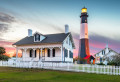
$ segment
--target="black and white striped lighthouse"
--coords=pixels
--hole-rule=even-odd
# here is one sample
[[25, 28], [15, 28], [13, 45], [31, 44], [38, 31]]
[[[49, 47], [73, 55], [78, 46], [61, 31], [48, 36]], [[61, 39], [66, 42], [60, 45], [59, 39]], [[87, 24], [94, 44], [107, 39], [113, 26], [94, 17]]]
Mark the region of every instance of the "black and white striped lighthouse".
[[[78, 59], [79, 57], [78, 63], [84, 64], [87, 63], [89, 64], [90, 62], [90, 58], [89, 45], [88, 32], [88, 23], [87, 18], [88, 16], [87, 11], [87, 7], [86, 9], [85, 7], [81, 9], [81, 14], [80, 19], [81, 17], [80, 30], [80, 35], [79, 44], [79, 48]], [[86, 61], [85, 62], [85, 60], [86, 60]]]

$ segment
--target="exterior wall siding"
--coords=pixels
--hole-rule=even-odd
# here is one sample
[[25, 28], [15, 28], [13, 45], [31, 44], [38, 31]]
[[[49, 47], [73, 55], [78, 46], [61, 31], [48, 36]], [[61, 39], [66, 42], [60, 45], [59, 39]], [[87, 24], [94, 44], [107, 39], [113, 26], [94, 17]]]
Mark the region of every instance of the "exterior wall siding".
[[54, 48], [55, 50], [55, 57], [48, 57], [47, 50], [46, 48], [46, 51], [45, 61], [61, 61], [61, 49], [59, 48]]
[[[64, 56], [64, 61], [67, 62], [73, 62], [73, 58], [71, 58], [69, 54], [71, 54], [69, 52], [70, 50], [72, 54], [73, 52], [73, 48], [72, 43], [69, 35], [64, 41], [63, 44], [63, 46], [64, 50], [63, 48], [64, 54], [63, 52]], [[65, 56], [65, 53], [67, 53], [67, 56]], [[65, 52], [65, 48], [67, 51], [68, 52]]]

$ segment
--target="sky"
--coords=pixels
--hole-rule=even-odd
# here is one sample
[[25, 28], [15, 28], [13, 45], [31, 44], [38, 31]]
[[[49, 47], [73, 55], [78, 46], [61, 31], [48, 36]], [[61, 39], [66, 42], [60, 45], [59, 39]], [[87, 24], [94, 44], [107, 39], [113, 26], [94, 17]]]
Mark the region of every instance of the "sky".
[[0, 0], [0, 46], [4, 47], [6, 48], [6, 52], [11, 55], [15, 53], [15, 49], [12, 45], [12, 44], [28, 35], [27, 34], [27, 29], [32, 29], [33, 33], [37, 31], [43, 34], [47, 34], [60, 33], [64, 32], [65, 26], [64, 28], [65, 23], [69, 25], [69, 30], [72, 34], [76, 48], [74, 51], [74, 56], [77, 56], [78, 52], [79, 39], [80, 29], [80, 19], [81, 9], [85, 6], [87, 9], [89, 17], [88, 18], [88, 27], [89, 37], [90, 51], [91, 55], [93, 55], [103, 49], [108, 43], [108, 46], [117, 52], [120, 53], [120, 15], [119, 17], [120, 11], [120, 1], [118, 0]]

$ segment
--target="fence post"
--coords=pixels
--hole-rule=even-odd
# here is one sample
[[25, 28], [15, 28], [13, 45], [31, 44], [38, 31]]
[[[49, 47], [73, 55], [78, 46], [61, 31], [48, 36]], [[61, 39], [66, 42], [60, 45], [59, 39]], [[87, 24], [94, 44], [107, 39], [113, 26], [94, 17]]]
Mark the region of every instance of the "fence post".
[[111, 76], [113, 73], [113, 66], [111, 66]]
[[98, 65], [96, 65], [96, 72], [98, 75]]
[[109, 66], [107, 66], [107, 74], [109, 74]]
[[90, 65], [88, 65], [88, 73], [90, 73]]
[[15, 67], [17, 67], [17, 59], [15, 62]]
[[119, 67], [119, 76], [120, 74], [120, 65]]
[[118, 75], [118, 66], [116, 66], [116, 75]]
[[106, 70], [105, 68], [106, 68], [104, 64], [104, 75]]
[[89, 74], [89, 65], [87, 65], [87, 71]]
[[113, 74], [115, 75], [115, 66], [113, 67], [114, 69], [113, 68], [114, 72]]
[[94, 65], [90, 65], [92, 66], [92, 73], [94, 73]]
[[100, 73], [102, 73], [102, 66], [100, 64]]
[[67, 69], [69, 72], [69, 63], [67, 63]]
[[83, 64], [83, 72], [85, 72], [85, 69]]
[[80, 65], [78, 65], [78, 69], [80, 73]]
[[79, 68], [77, 64], [75, 64], [76, 68], [76, 71], [79, 72], [78, 68], [79, 70]]

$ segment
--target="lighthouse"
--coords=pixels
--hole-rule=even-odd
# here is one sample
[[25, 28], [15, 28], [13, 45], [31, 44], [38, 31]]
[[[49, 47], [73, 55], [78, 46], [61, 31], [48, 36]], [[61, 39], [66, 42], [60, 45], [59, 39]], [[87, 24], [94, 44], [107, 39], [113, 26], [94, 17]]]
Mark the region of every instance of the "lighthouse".
[[79, 44], [79, 48], [78, 59], [78, 63], [83, 64], [89, 64], [90, 62], [90, 58], [89, 45], [88, 31], [88, 22], [87, 18], [88, 16], [87, 11], [87, 7], [86, 9], [85, 7], [81, 9], [81, 14], [80, 19], [81, 17], [80, 28], [80, 33]]

